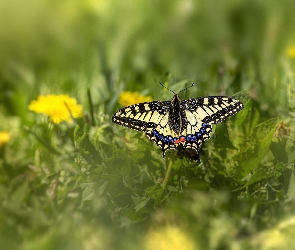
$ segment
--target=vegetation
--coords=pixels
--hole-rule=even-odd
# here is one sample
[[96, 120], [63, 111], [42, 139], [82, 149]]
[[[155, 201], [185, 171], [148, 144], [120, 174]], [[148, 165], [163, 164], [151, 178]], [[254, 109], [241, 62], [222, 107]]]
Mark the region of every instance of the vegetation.
[[[295, 215], [294, 139], [295, 77], [295, 16], [291, 10], [295, 8], [295, 1], [255, 0], [244, 1], [230, 0], [140, 1], [136, 0], [40, 1], [27, 0], [21, 2], [12, 0], [0, 2], [0, 119], [0, 249], [214, 249], [294, 249]], [[188, 152], [169, 151], [163, 159], [161, 149], [147, 139], [144, 134], [113, 124], [110, 117], [123, 105], [144, 100], [171, 100], [172, 94], [158, 83], [159, 81], [176, 93], [195, 82], [195, 86], [180, 93], [182, 99], [212, 95], [234, 95], [246, 105], [238, 114], [215, 126], [210, 140], [206, 141], [201, 149], [200, 162], [190, 161]]]

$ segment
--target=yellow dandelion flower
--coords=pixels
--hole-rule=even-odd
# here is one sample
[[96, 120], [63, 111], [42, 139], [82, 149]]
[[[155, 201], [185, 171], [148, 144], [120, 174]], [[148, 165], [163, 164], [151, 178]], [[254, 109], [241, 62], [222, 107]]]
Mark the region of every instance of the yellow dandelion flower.
[[139, 103], [144, 102], [148, 102], [152, 101], [152, 97], [148, 96], [146, 96], [142, 95], [137, 92], [126, 91], [122, 91], [120, 95], [118, 101], [121, 106], [125, 107], [130, 105]]
[[286, 53], [289, 58], [293, 58], [294, 60], [295, 56], [295, 45], [292, 45], [294, 46], [290, 46], [287, 50]]
[[37, 100], [33, 100], [30, 104], [28, 108], [32, 111], [36, 113], [40, 113], [49, 116], [52, 122], [58, 124], [63, 121], [72, 122], [72, 118], [79, 118], [83, 116], [83, 110], [81, 105], [78, 105], [76, 99], [68, 96], [69, 95], [56, 95], [53, 94], [49, 95], [40, 95]]
[[7, 132], [3, 131], [1, 132], [0, 133], [0, 148], [1, 148], [6, 144], [9, 142], [10, 138], [10, 134]]
[[178, 227], [172, 226], [168, 226], [165, 228], [153, 230], [147, 233], [144, 240], [143, 244], [145, 245], [145, 249], [150, 250], [156, 249], [160, 250], [181, 249], [191, 250], [198, 249], [193, 243], [191, 239], [182, 231]]

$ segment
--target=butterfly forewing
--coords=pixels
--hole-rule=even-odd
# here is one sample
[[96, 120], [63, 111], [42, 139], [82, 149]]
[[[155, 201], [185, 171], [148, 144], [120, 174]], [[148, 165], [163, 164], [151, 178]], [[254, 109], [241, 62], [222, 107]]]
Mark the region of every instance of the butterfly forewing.
[[203, 122], [211, 124], [214, 124], [222, 121], [228, 117], [235, 114], [243, 108], [243, 104], [239, 101], [229, 97], [217, 96], [209, 96], [211, 97], [198, 98], [194, 98], [182, 101], [182, 103], [186, 109], [193, 113], [197, 117]]
[[112, 121], [123, 126], [131, 128], [135, 130], [144, 131], [149, 131], [158, 125], [168, 111], [168, 106], [171, 102], [158, 102], [149, 102], [132, 105], [122, 109], [116, 112], [112, 117]]

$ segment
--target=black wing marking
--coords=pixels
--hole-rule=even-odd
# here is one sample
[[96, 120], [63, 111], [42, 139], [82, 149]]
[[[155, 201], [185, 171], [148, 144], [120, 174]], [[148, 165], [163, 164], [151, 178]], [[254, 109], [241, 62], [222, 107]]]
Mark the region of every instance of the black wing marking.
[[153, 102], [149, 102], [141, 103], [129, 106], [122, 109], [118, 111], [113, 115], [112, 120], [113, 122], [123, 126], [125, 126], [135, 130], [142, 131], [146, 132], [149, 131], [158, 125], [168, 111], [170, 103], [172, 103], [168, 101], [162, 102], [155, 101]]
[[194, 98], [182, 101], [181, 103], [185, 109], [191, 112], [196, 118], [204, 123], [213, 124], [220, 122], [226, 119], [226, 118], [235, 114], [242, 109], [243, 109], [244, 105], [240, 101], [233, 99], [229, 97], [215, 96], [209, 96], [211, 97], [198, 98]]

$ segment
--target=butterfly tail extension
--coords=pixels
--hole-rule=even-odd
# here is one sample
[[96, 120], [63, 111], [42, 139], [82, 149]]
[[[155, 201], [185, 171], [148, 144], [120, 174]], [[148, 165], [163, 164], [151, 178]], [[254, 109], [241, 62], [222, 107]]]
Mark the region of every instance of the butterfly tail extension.
[[162, 145], [162, 154], [164, 159], [166, 152], [168, 149], [167, 148], [165, 149]]

